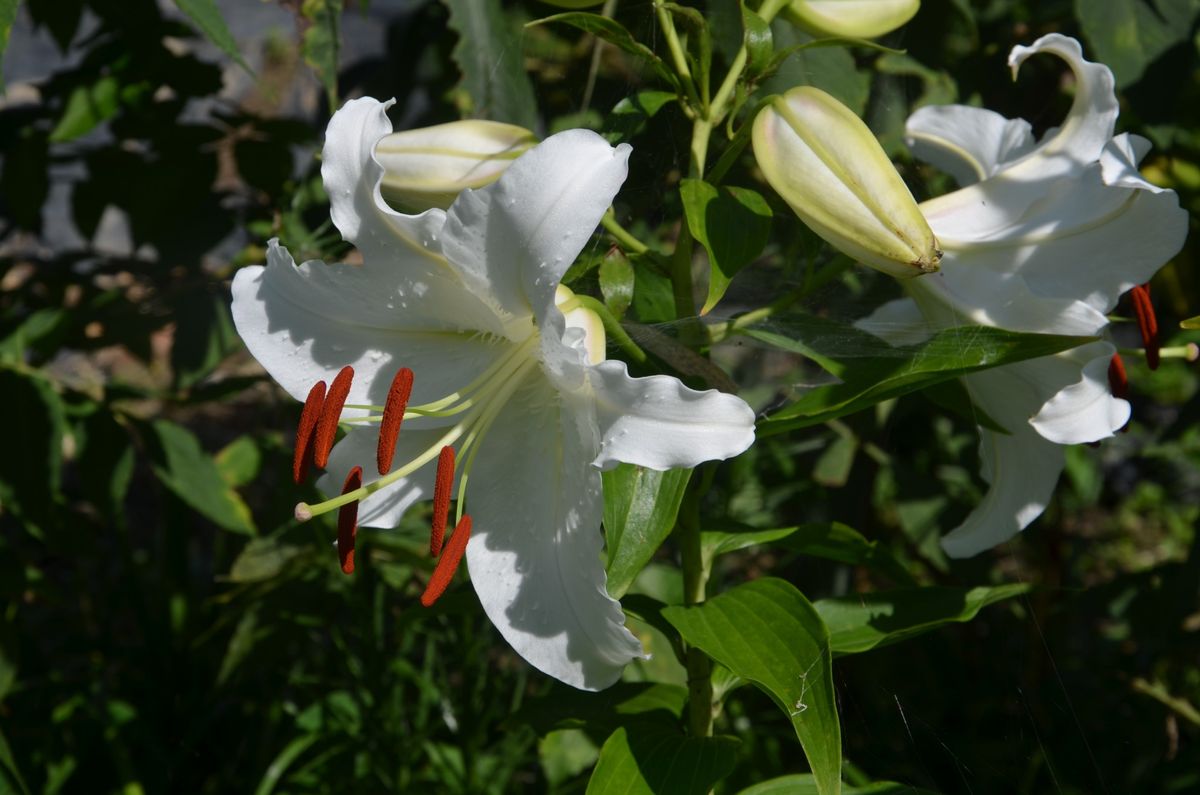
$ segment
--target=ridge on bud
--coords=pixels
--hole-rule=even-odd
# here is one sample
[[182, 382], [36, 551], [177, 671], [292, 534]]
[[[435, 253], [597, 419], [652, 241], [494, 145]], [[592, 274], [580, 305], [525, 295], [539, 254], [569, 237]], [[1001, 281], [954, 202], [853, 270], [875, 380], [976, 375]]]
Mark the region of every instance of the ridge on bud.
[[384, 170], [381, 189], [385, 198], [407, 210], [417, 212], [436, 207], [447, 209], [462, 190], [479, 188], [494, 182], [520, 155], [539, 142], [533, 133], [519, 126], [486, 120], [465, 120], [388, 134], [376, 143], [375, 158]]
[[920, 6], [920, 0], [793, 0], [783, 13], [793, 22], [813, 35], [858, 38], [874, 38], [883, 35], [904, 25], [915, 15]]
[[938, 243], [912, 195], [865, 123], [835, 98], [819, 89], [803, 85], [775, 98], [758, 114], [753, 127], [753, 152], [768, 182], [810, 228], [832, 245], [862, 263], [893, 276], [904, 278], [937, 271], [942, 254]]

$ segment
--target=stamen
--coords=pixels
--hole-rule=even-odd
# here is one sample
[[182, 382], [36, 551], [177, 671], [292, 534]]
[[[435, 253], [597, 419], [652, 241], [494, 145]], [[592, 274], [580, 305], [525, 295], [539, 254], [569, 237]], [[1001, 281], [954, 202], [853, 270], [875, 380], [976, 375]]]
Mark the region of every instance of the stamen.
[[430, 541], [430, 552], [433, 557], [437, 557], [441, 552], [451, 495], [455, 465], [455, 454], [452, 446], [443, 446], [439, 454], [433, 499], [434, 503]]
[[319, 468], [325, 468], [332, 448], [340, 416], [349, 392], [354, 374], [353, 367], [345, 366], [339, 372], [329, 387], [315, 431], [315, 442], [313, 450], [313, 461]]
[[1127, 398], [1128, 392], [1128, 379], [1124, 365], [1122, 360], [1120, 354], [1116, 353], [1111, 357], [1108, 373], [1110, 388], [1112, 395], [1117, 398], [1123, 399]]
[[1145, 350], [1147, 363], [1151, 370], [1157, 369], [1159, 362], [1159, 353], [1160, 345], [1158, 325], [1150, 295], [1148, 284], [1134, 286], [1130, 293], [1140, 333]]
[[378, 474], [385, 475], [390, 471], [401, 426], [413, 386], [413, 372], [408, 368], [400, 368], [394, 377], [387, 396], [380, 426], [380, 432], [377, 453]]
[[430, 607], [441, 597], [452, 580], [467, 546], [471, 529], [471, 517], [465, 514], [457, 525], [443, 554], [436, 565], [429, 582], [420, 600], [423, 607]]
[[309, 466], [312, 457], [315, 429], [325, 401], [326, 393], [326, 383], [322, 380], [313, 385], [305, 401], [297, 429], [293, 457], [293, 478], [295, 483], [300, 484], [307, 478]]
[[[359, 503], [351, 502], [339, 509], [338, 518], [338, 526], [337, 547], [342, 571], [346, 574], [351, 574], [354, 570], [355, 549], [358, 509]], [[343, 494], [360, 488], [362, 483], [362, 466], [355, 466], [347, 475], [342, 490]]]

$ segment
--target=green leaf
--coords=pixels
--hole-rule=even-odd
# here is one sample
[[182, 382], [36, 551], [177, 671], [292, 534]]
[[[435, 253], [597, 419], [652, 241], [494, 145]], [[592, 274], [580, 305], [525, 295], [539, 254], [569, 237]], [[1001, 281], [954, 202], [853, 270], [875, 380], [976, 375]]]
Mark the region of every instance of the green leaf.
[[49, 136], [50, 143], [60, 143], [72, 140], [89, 132], [98, 125], [114, 116], [119, 108], [120, 100], [120, 84], [116, 77], [106, 76], [87, 86], [78, 86], [69, 94], [61, 117]]
[[762, 578], [741, 585], [697, 606], [664, 608], [663, 613], [688, 643], [698, 647], [740, 677], [755, 684], [771, 696], [778, 706], [788, 715], [799, 738], [822, 795], [835, 795], [840, 792], [841, 754], [840, 726], [835, 706], [829, 635], [814, 607], [794, 586], [780, 579]]
[[270, 538], [255, 538], [249, 542], [234, 561], [225, 580], [235, 583], [252, 583], [273, 579], [281, 573], [292, 559], [296, 558], [303, 552], [298, 546], [282, 545]]
[[814, 85], [834, 96], [858, 115], [863, 116], [870, 90], [870, 74], [858, 69], [853, 57], [845, 47], [850, 42], [843, 39], [815, 39], [789, 23], [777, 20], [773, 28], [774, 45], [776, 54], [766, 71], [775, 73], [763, 83], [763, 92], [781, 94], [798, 85]]
[[340, 17], [342, 6], [341, 0], [304, 0], [300, 13], [309, 23], [304, 32], [301, 50], [305, 60], [314, 71], [325, 89], [330, 108], [338, 108], [338, 67], [340, 44]]
[[603, 128], [604, 137], [612, 144], [631, 139], [642, 131], [649, 119], [656, 115], [664, 106], [677, 98], [676, 93], [657, 90], [645, 90], [624, 98], [617, 103], [605, 121]]
[[687, 697], [686, 688], [677, 685], [643, 682], [619, 682], [601, 693], [581, 691], [555, 682], [545, 695], [527, 699], [519, 710], [513, 716], [511, 720], [530, 725], [539, 736], [560, 729], [585, 728], [590, 736], [604, 738], [635, 716], [640, 723], [659, 722], [665, 726], [673, 726], [678, 720]]
[[213, 522], [230, 531], [253, 536], [255, 531], [248, 507], [225, 481], [213, 459], [201, 447], [195, 436], [183, 427], [165, 420], [157, 420], [151, 426], [159, 448], [154, 463], [154, 470], [160, 481], [188, 505]]
[[538, 127], [538, 113], [531, 83], [524, 69], [521, 36], [511, 28], [498, 0], [441, 0], [450, 11], [449, 26], [460, 38], [451, 53], [462, 74], [459, 99], [465, 115], [515, 124], [532, 130]]
[[237, 43], [224, 20], [214, 0], [174, 0], [180, 11], [190, 18], [208, 39], [249, 73], [253, 72], [240, 54]]
[[736, 762], [736, 750], [740, 742], [733, 737], [686, 737], [675, 731], [652, 725], [633, 724], [618, 728], [603, 745], [599, 759], [587, 787], [587, 795], [706, 795], [715, 784], [731, 772]]
[[21, 516], [40, 526], [49, 524], [55, 507], [60, 500], [63, 437], [67, 432], [64, 404], [48, 380], [36, 374], [26, 374], [8, 369], [0, 369], [0, 389], [11, 421], [7, 423], [4, 444], [4, 455], [0, 455], [0, 495], [6, 509], [14, 505], [19, 508]]
[[912, 576], [894, 556], [877, 541], [870, 541], [852, 528], [839, 522], [826, 523], [812, 523], [789, 527], [760, 530], [751, 529], [730, 531], [704, 530], [701, 535], [702, 554], [707, 562], [720, 555], [757, 545], [777, 543], [789, 550], [850, 565], [860, 565], [884, 574], [900, 584], [915, 584]]
[[700, 314], [708, 313], [723, 296], [734, 276], [761, 253], [770, 233], [772, 213], [765, 199], [753, 190], [724, 186], [718, 188], [698, 179], [684, 179], [679, 189], [689, 227], [694, 237], [708, 252], [710, 263], [709, 293]]
[[1095, 52], [1096, 58], [1112, 70], [1119, 89], [1139, 80], [1148, 65], [1170, 48], [1188, 38], [1192, 25], [1200, 11], [1200, 2], [1194, 0], [1081, 0], [1075, 0], [1075, 12], [1085, 36]]
[[849, 477], [858, 448], [858, 440], [852, 435], [836, 435], [817, 460], [812, 471], [812, 477], [815, 482], [828, 487], [841, 487], [845, 485]]
[[652, 50], [639, 42], [634, 37], [623, 25], [613, 19], [596, 14], [581, 12], [569, 12], [554, 15], [527, 23], [526, 27], [555, 22], [566, 24], [602, 39], [631, 55], [648, 63], [662, 81], [674, 87], [677, 83], [674, 74]]
[[[814, 777], [807, 774], [795, 774], [772, 779], [741, 790], [737, 795], [818, 795], [819, 791]], [[878, 782], [860, 787], [847, 787], [842, 790], [845, 795], [938, 795], [931, 791], [906, 785], [888, 782]]]
[[[15, 19], [20, 0], [0, 0], [0, 66], [3, 62], [3, 58], [11, 33], [11, 29]], [[0, 72], [0, 88], [2, 88], [2, 72]]]
[[837, 654], [859, 653], [881, 646], [893, 644], [930, 631], [946, 624], [970, 621], [985, 606], [1029, 592], [1030, 585], [1018, 583], [991, 587], [982, 586], [973, 588], [931, 587], [909, 588], [818, 600], [814, 605], [828, 629], [833, 651]]
[[240, 487], [252, 481], [258, 474], [261, 464], [261, 453], [255, 440], [247, 435], [236, 439], [217, 453], [215, 461], [223, 479], [232, 488]]
[[893, 349], [866, 332], [832, 320], [810, 316], [789, 329], [789, 335], [752, 328], [742, 333], [779, 348], [806, 356], [838, 378], [842, 383], [815, 387], [759, 424], [759, 434], [771, 434], [811, 425], [852, 413], [892, 398], [977, 371], [1056, 353], [1094, 340], [1094, 338], [1024, 333], [989, 327], [967, 326], [938, 330], [928, 341]]
[[633, 299], [635, 283], [635, 271], [628, 259], [620, 249], [614, 249], [601, 262], [599, 268], [599, 285], [606, 305], [616, 318], [620, 319], [628, 309]]
[[608, 560], [607, 569], [609, 594], [616, 598], [621, 597], [672, 530], [691, 473], [691, 469], [676, 469], [660, 472], [628, 464], [623, 464], [603, 474], [604, 502], [604, 525], [607, 543]]
[[1011, 433], [998, 423], [979, 407], [973, 403], [962, 381], [957, 379], [950, 379], [930, 386], [922, 390], [921, 394], [935, 404], [965, 420], [992, 431], [1006, 435]]

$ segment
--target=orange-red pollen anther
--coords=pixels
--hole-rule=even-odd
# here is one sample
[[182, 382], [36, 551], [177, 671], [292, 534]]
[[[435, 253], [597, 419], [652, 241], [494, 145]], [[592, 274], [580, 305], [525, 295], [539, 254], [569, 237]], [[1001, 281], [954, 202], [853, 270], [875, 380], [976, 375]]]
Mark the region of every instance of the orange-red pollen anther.
[[401, 368], [394, 377], [388, 393], [380, 425], [380, 432], [377, 450], [377, 462], [379, 474], [384, 475], [390, 471], [403, 418], [413, 387], [413, 372], [407, 368]]
[[471, 519], [469, 515], [464, 515], [456, 527], [444, 551], [435, 568], [428, 584], [420, 600], [423, 606], [430, 607], [441, 597], [452, 580], [460, 563], [470, 537]]
[[1108, 371], [1111, 392], [1114, 397], [1123, 399], [1127, 397], [1128, 391], [1128, 379], [1123, 362], [1119, 354], [1114, 354], [1111, 359]]
[[455, 466], [455, 457], [454, 448], [444, 445], [439, 454], [433, 501], [434, 502], [430, 542], [430, 552], [433, 557], [437, 557], [441, 552], [444, 534], [447, 522], [447, 514], [450, 504]]
[[330, 452], [333, 446], [339, 419], [350, 390], [354, 372], [353, 367], [347, 366], [341, 369], [329, 387], [316, 427], [313, 451], [313, 463], [322, 469], [327, 466]]
[[[338, 514], [338, 529], [337, 544], [339, 559], [342, 571], [346, 574], [353, 573], [355, 566], [355, 543], [357, 527], [358, 501], [340, 507]], [[342, 494], [358, 489], [362, 484], [362, 470], [361, 466], [355, 466], [348, 474], [343, 485]]]
[[297, 428], [293, 460], [293, 479], [297, 485], [306, 479], [313, 451], [316, 425], [321, 414], [326, 395], [326, 382], [318, 381], [311, 389], [306, 399]]
[[1158, 325], [1149, 290], [1149, 284], [1135, 286], [1130, 293], [1148, 365], [1152, 370], [1158, 367], [1160, 358], [1159, 353], [1160, 345]]

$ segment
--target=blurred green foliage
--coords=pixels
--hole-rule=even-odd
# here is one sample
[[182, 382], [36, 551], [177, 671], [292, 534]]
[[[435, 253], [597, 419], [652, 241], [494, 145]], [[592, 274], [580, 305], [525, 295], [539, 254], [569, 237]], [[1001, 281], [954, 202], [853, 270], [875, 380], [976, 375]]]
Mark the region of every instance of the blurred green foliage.
[[[478, 114], [545, 131], [587, 124], [634, 145], [631, 173], [616, 212], [643, 241], [668, 241], [684, 208], [674, 196], [687, 165], [687, 122], [646, 45], [663, 52], [648, 3], [618, 2], [613, 27], [525, 22], [558, 10], [533, 2], [414, 2], [281, 0], [268, 6], [285, 25], [257, 30], [228, 3], [135, 0], [0, 0], [0, 43], [14, 13], [0, 117], [0, 392], [6, 423], [0, 469], [0, 792], [582, 792], [598, 757], [609, 784], [640, 743], [663, 744], [729, 773], [719, 792], [806, 770], [790, 716], [743, 680], [739, 661], [718, 658], [719, 733], [737, 738], [700, 752], [677, 733], [686, 675], [668, 638], [684, 590], [677, 570], [652, 563], [638, 577], [621, 561], [631, 621], [656, 655], [605, 694], [577, 694], [534, 673], [501, 642], [464, 583], [427, 612], [415, 601], [428, 574], [420, 509], [394, 532], [362, 531], [356, 575], [339, 573], [329, 525], [294, 523], [291, 506], [314, 495], [287, 478], [297, 405], [278, 391], [241, 348], [228, 313], [228, 279], [239, 265], [262, 261], [267, 238], [279, 236], [298, 257], [340, 258], [349, 251], [330, 224], [316, 158], [323, 127], [340, 97], [395, 95], [407, 127]], [[971, 618], [981, 601], [999, 600], [968, 622], [917, 636], [911, 625], [832, 662], [848, 785], [888, 779], [939, 793], [1182, 793], [1200, 790], [1200, 400], [1195, 365], [1171, 358], [1154, 374], [1130, 356], [1134, 420], [1128, 432], [1094, 449], [1074, 448], [1053, 508], [1022, 537], [986, 556], [950, 563], [935, 542], [980, 497], [971, 421], [944, 409], [955, 396], [914, 393], [766, 438], [739, 459], [694, 473], [706, 493], [699, 516], [715, 593], [766, 574], [798, 585], [820, 615], [872, 590], [871, 609], [899, 610], [901, 587], [941, 585], [960, 611], [918, 613], [920, 629]], [[815, 82], [864, 114], [919, 195], [940, 191], [946, 179], [908, 159], [902, 143], [903, 120], [916, 105], [961, 101], [1028, 118], [1040, 133], [1059, 121], [1067, 103], [1058, 64], [1037, 58], [1013, 84], [1003, 63], [1010, 47], [1052, 30], [1079, 36], [1119, 79], [1123, 128], [1154, 140], [1146, 174], [1176, 191], [1193, 216], [1200, 208], [1200, 60], [1196, 0], [927, 0], [913, 23], [882, 41], [895, 52], [860, 47], [805, 49], [761, 72], [768, 91]], [[703, 383], [731, 377], [756, 404], [781, 404], [820, 371], [744, 336], [707, 361], [679, 341], [665, 259], [658, 251], [611, 253], [598, 243], [571, 272], [573, 289], [603, 297], [658, 366]], [[798, 308], [840, 324], [890, 295], [891, 282], [847, 267], [778, 204], [766, 256], [720, 269], [723, 307], [759, 306], [799, 286]], [[1194, 241], [1154, 281], [1164, 329], [1199, 311]], [[709, 0], [713, 62], [728, 63], [740, 43], [741, 14], [733, 0]], [[732, 184], [760, 186], [749, 158], [733, 150], [727, 164]], [[806, 39], [776, 22], [776, 51]], [[1017, 583], [1002, 599], [967, 588]], [[588, 29], [624, 43], [599, 50]], [[812, 782], [801, 776], [779, 785], [802, 793]], [[1169, 344], [1200, 341], [1198, 332], [1178, 332]], [[1117, 340], [1133, 346], [1136, 333], [1126, 323]], [[383, 43], [360, 56], [369, 30]], [[670, 539], [656, 554], [675, 559]]]

